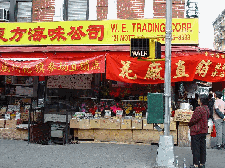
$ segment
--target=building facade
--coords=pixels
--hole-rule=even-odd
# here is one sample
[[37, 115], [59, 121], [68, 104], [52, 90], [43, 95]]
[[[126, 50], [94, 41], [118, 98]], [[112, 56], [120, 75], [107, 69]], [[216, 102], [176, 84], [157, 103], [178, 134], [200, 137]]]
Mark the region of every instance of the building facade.
[[213, 23], [214, 33], [214, 41], [213, 46], [214, 44], [214, 49], [217, 50], [225, 51], [225, 11], [224, 9], [221, 13], [216, 19]]
[[[9, 11], [9, 22], [28, 22], [63, 21], [70, 20], [68, 21], [77, 20], [93, 20], [116, 19], [134, 19], [157, 18], [165, 18], [166, 14], [166, 0], [0, 0], [0, 8], [4, 8]], [[173, 0], [172, 5], [173, 10], [172, 17], [175, 18], [185, 18], [185, 0]]]

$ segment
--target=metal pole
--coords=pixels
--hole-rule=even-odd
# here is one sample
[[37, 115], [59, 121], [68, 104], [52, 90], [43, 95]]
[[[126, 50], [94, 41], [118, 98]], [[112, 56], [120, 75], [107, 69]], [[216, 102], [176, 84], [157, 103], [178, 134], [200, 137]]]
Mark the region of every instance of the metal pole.
[[166, 27], [165, 48], [165, 77], [164, 81], [165, 81], [164, 87], [165, 99], [165, 109], [164, 130], [164, 136], [160, 136], [159, 144], [158, 153], [156, 160], [158, 166], [168, 167], [170, 168], [174, 168], [174, 147], [173, 136], [168, 134], [170, 134], [170, 117], [171, 97], [171, 44], [172, 24], [172, 0], [167, 0], [166, 3]]
[[165, 81], [164, 85], [165, 99], [165, 111], [164, 130], [164, 134], [165, 136], [169, 136], [170, 132], [170, 117], [171, 99], [171, 45], [172, 27], [172, 0], [167, 0], [166, 3], [166, 28], [165, 47]]

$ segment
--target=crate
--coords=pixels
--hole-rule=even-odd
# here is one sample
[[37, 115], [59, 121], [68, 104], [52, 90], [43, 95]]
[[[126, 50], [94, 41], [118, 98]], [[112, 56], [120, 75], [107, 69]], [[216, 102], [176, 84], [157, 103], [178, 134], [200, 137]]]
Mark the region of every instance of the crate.
[[180, 123], [178, 126], [178, 146], [181, 147], [190, 147], [191, 145], [191, 141], [189, 139], [189, 135], [188, 137], [189, 132], [189, 128], [187, 124]]

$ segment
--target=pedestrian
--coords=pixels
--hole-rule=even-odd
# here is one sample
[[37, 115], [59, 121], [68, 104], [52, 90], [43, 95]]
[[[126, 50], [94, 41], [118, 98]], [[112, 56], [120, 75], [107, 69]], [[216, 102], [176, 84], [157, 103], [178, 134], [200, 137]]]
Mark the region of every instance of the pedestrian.
[[224, 117], [225, 102], [221, 99], [222, 95], [222, 93], [221, 91], [217, 91], [215, 92], [216, 96], [214, 107], [214, 111], [213, 116], [216, 129], [216, 137], [217, 143], [216, 148], [218, 149], [222, 149], [223, 146], [224, 148], [225, 141], [224, 143], [225, 139], [225, 134], [223, 134], [225, 130], [223, 129], [225, 129], [223, 125], [224, 125], [225, 117], [224, 119], [225, 115]]
[[215, 100], [213, 97], [213, 94], [211, 93], [209, 93], [208, 100], [208, 106], [210, 113], [209, 118], [211, 118], [213, 122], [213, 113]]
[[193, 112], [196, 108], [197, 107], [199, 106], [198, 100], [199, 96], [196, 92], [195, 94], [195, 98], [191, 100], [191, 104], [193, 107]]
[[191, 143], [191, 148], [193, 156], [193, 165], [190, 167], [192, 168], [196, 167], [205, 168], [206, 156], [206, 135], [208, 132], [208, 121], [209, 115], [208, 100], [208, 96], [204, 94], [202, 95], [200, 95], [198, 99], [198, 104], [201, 106], [196, 107], [196, 108], [188, 125], [190, 127]]

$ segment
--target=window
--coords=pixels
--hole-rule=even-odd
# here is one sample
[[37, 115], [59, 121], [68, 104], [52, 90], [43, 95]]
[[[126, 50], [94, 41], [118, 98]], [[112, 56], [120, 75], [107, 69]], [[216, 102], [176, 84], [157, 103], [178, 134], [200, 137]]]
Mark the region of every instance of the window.
[[68, 0], [68, 19], [69, 21], [78, 20], [88, 20], [88, 0]]
[[30, 22], [33, 20], [31, 19], [32, 13], [32, 2], [17, 2], [17, 22]]

